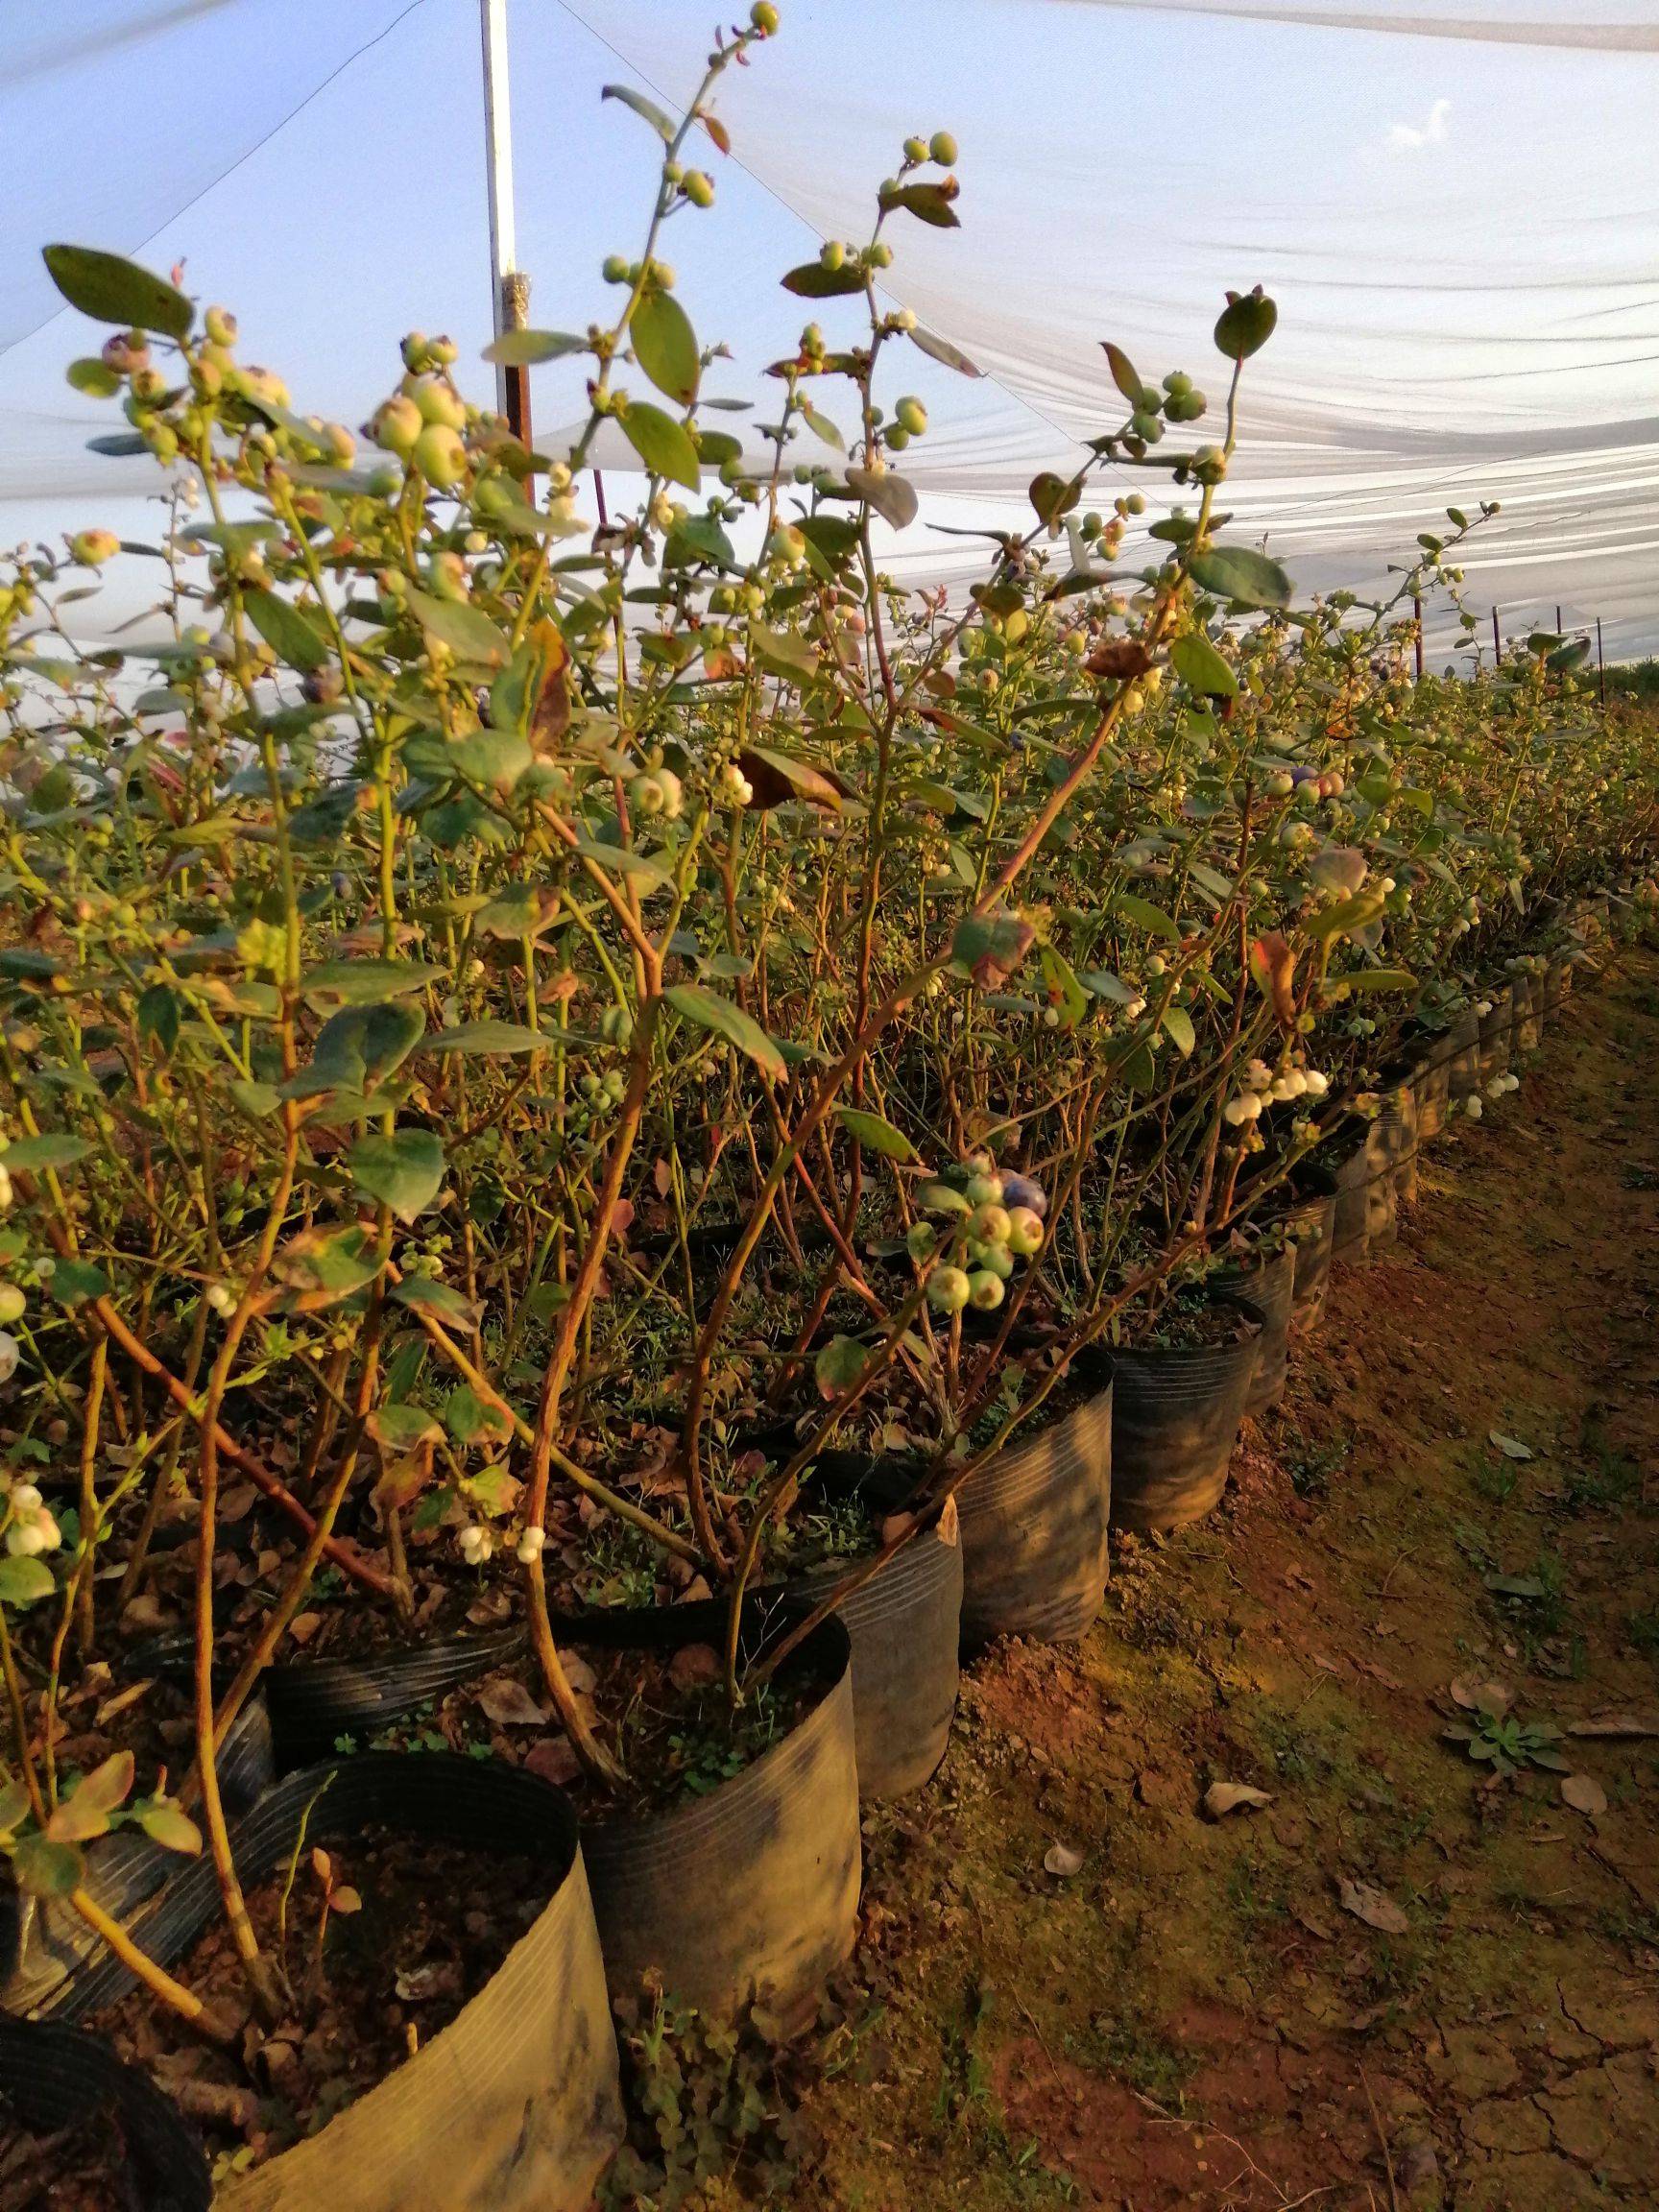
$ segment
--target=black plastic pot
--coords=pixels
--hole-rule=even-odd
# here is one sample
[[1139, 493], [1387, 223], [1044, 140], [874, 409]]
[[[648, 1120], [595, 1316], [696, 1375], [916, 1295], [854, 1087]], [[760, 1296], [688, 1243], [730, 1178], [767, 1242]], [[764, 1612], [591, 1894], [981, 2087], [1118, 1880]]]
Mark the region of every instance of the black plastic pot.
[[1411, 1079], [1415, 1109], [1418, 1146], [1438, 1136], [1445, 1125], [1450, 1100], [1452, 1046], [1452, 1034], [1448, 1030], [1434, 1039], [1415, 1070]]
[[[957, 1514], [936, 1515], [880, 1570], [841, 1602], [837, 1616], [846, 1627], [852, 1649], [854, 1719], [859, 1798], [865, 1803], [881, 1802], [918, 1791], [932, 1777], [948, 1746], [959, 1688], [965, 1551]], [[781, 1586], [804, 1611], [824, 1598], [857, 1564], [854, 1558], [827, 1564]]]
[[60, 2024], [36, 2023], [0, 2016], [0, 2088], [18, 2118], [30, 2131], [46, 2134], [81, 2124], [100, 2113], [108, 2113], [125, 2150], [132, 2202], [144, 2212], [208, 2212], [213, 2197], [209, 2168], [198, 2138], [179, 2111], [140, 2070], [122, 2061], [106, 2040]]
[[[1335, 1184], [1331, 1258], [1346, 1263], [1358, 1264], [1367, 1257], [1374, 1205], [1371, 1188], [1379, 1173], [1378, 1164], [1370, 1149], [1368, 1125], [1351, 1131], [1353, 1147], [1335, 1165], [1334, 1170]], [[1393, 1205], [1393, 1183], [1391, 1173], [1387, 1178], [1387, 1205]]]
[[[582, 1828], [608, 1981], [616, 1999], [636, 1999], [646, 1976], [656, 1972], [674, 1996], [720, 2017], [757, 2002], [785, 2029], [809, 2019], [828, 1977], [849, 1955], [854, 1938], [861, 1868], [851, 1642], [842, 1621], [823, 1622], [780, 1671], [779, 1681], [809, 1687], [816, 1700], [783, 1739], [709, 1792], [651, 1813], [619, 1813]], [[709, 1607], [697, 1606], [615, 1613], [592, 1623], [591, 1643], [661, 1651], [709, 1639]], [[745, 1613], [745, 1645], [752, 1649], [783, 1608], [758, 1601]]]
[[1329, 1169], [1308, 1161], [1296, 1169], [1292, 1179], [1294, 1197], [1283, 1215], [1287, 1239], [1294, 1251], [1294, 1275], [1290, 1325], [1292, 1333], [1303, 1337], [1312, 1334], [1321, 1322], [1328, 1292], [1336, 1198], [1336, 1179]]
[[1523, 970], [1514, 975], [1511, 982], [1511, 1061], [1527, 1058], [1538, 1049], [1542, 1040], [1543, 994], [1540, 979]]
[[1245, 1405], [1245, 1413], [1257, 1418], [1281, 1401], [1287, 1383], [1289, 1333], [1295, 1286], [1296, 1253], [1288, 1241], [1282, 1249], [1241, 1266], [1221, 1268], [1212, 1280], [1215, 1295], [1228, 1302], [1240, 1304], [1261, 1316], [1263, 1324], [1257, 1345], [1257, 1355]]
[[1480, 1088], [1480, 1019], [1471, 1006], [1462, 1014], [1448, 1034], [1450, 1042], [1447, 1065], [1449, 1101], [1462, 1101]]
[[1487, 995], [1490, 1008], [1488, 1013], [1479, 1019], [1479, 1076], [1482, 1085], [1506, 1072], [1509, 1065], [1513, 1015], [1510, 989], [1506, 985], [1494, 989]]
[[1416, 1093], [1411, 1082], [1399, 1082], [1384, 1094], [1382, 1105], [1372, 1126], [1370, 1150], [1380, 1161], [1380, 1176], [1392, 1169], [1394, 1206], [1387, 1210], [1387, 1231], [1380, 1238], [1377, 1230], [1368, 1223], [1367, 1254], [1392, 1242], [1397, 1230], [1397, 1212], [1399, 1205], [1414, 1203], [1418, 1194], [1417, 1158], [1419, 1138]]
[[[244, 1883], [256, 1882], [291, 1861], [302, 1834], [307, 1844], [350, 1836], [374, 1822], [491, 1852], [544, 1857], [550, 1902], [484, 1989], [418, 2054], [311, 2137], [216, 2193], [213, 2212], [584, 2212], [622, 2132], [617, 2057], [593, 1912], [572, 1808], [563, 1792], [507, 1765], [444, 1753], [365, 1753], [302, 1770], [277, 1783], [232, 1829], [232, 1853]], [[205, 1857], [189, 1863], [128, 1924], [136, 1942], [162, 1964], [176, 1964], [221, 1911], [215, 1869]], [[129, 1970], [108, 1955], [66, 1983], [48, 2008], [59, 2017], [88, 2018], [133, 1986]]]
[[957, 1493], [964, 1553], [963, 1643], [974, 1649], [1000, 1635], [1019, 1635], [1046, 1642], [1073, 1641], [1084, 1635], [1101, 1610], [1108, 1570], [1108, 1526], [1112, 1486], [1113, 1361], [1103, 1354], [1087, 1350], [1073, 1360], [1070, 1374], [1086, 1386], [1089, 1395], [1040, 1431], [997, 1453]]
[[1242, 1306], [1238, 1308], [1252, 1326], [1238, 1341], [1219, 1346], [1118, 1349], [1114, 1355], [1112, 1524], [1141, 1533], [1166, 1530], [1206, 1515], [1219, 1503], [1254, 1373], [1262, 1316]]
[[[101, 1940], [65, 1900], [43, 1900], [9, 1887], [0, 1891], [0, 2008], [12, 2013], [35, 2009], [87, 1960], [102, 1954]], [[123, 1920], [179, 1872], [180, 1859], [132, 1827], [94, 1839], [84, 1848], [86, 1891], [106, 1911]], [[228, 1733], [217, 1763], [221, 1792], [228, 1813], [239, 1814], [254, 1803], [275, 1778], [270, 1719], [262, 1695], [253, 1695]]]

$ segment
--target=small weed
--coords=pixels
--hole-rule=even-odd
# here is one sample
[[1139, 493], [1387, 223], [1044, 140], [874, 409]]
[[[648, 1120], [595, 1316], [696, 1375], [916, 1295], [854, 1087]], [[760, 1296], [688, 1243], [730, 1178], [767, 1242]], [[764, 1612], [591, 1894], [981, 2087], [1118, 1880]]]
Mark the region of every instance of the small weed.
[[1562, 1731], [1547, 1724], [1523, 1721], [1514, 1715], [1481, 1709], [1471, 1723], [1451, 1725], [1444, 1733], [1447, 1741], [1463, 1744], [1471, 1761], [1489, 1765], [1495, 1775], [1508, 1779], [1528, 1766], [1558, 1772], [1570, 1772], [1570, 1763], [1555, 1748]]
[[1505, 1457], [1482, 1459], [1475, 1468], [1473, 1478], [1475, 1487], [1487, 1502], [1494, 1504], [1506, 1503], [1517, 1488], [1521, 1474], [1516, 1463]]
[[623, 2017], [621, 2039], [629, 2135], [602, 2187], [600, 2200], [607, 2212], [675, 2212], [675, 2208], [729, 2203], [724, 2184], [738, 2175], [767, 2201], [787, 2201], [805, 2149], [805, 2134], [781, 2072], [784, 2059], [750, 2021], [732, 2027], [709, 2021], [653, 1987], [633, 2021]]
[[1630, 1643], [1640, 1653], [1659, 1665], [1659, 1605], [1628, 1615], [1626, 1623], [1626, 1634]]
[[1348, 1438], [1332, 1438], [1320, 1443], [1298, 1437], [1287, 1442], [1285, 1448], [1285, 1460], [1295, 1495], [1305, 1500], [1314, 1500], [1326, 1496], [1333, 1477], [1347, 1461], [1351, 1444]]

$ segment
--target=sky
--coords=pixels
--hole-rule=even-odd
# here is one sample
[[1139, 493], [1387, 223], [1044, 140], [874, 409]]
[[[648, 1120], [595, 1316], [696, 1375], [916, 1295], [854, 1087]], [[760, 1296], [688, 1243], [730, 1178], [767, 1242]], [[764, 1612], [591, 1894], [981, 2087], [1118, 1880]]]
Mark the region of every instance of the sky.
[[[1604, 615], [1611, 653], [1659, 650], [1659, 0], [1408, 0], [1370, 7], [1138, 0], [781, 0], [782, 33], [720, 90], [734, 158], [704, 151], [719, 187], [716, 211], [676, 220], [669, 250], [699, 335], [733, 346], [719, 387], [741, 395], [804, 318], [774, 278], [829, 234], [858, 235], [902, 135], [948, 126], [960, 141], [961, 231], [899, 228], [892, 292], [990, 372], [971, 384], [910, 353], [900, 385], [926, 397], [935, 426], [905, 461], [925, 493], [924, 519], [891, 548], [901, 574], [959, 575], [964, 557], [926, 522], [1008, 522], [1039, 468], [1074, 466], [1081, 439], [1118, 423], [1099, 341], [1115, 338], [1147, 376], [1183, 366], [1218, 396], [1225, 371], [1208, 337], [1225, 287], [1263, 281], [1281, 302], [1281, 329], [1245, 384], [1242, 459], [1229, 491], [1240, 532], [1268, 542], [1306, 589], [1378, 583], [1449, 504], [1501, 497], [1506, 512], [1469, 569], [1478, 605], [1500, 601], [1514, 627]], [[12, 152], [0, 271], [0, 539], [110, 521], [140, 536], [146, 467], [86, 454], [84, 441], [111, 419], [62, 383], [63, 363], [96, 335], [49, 293], [36, 249], [53, 236], [130, 252], [241, 315], [247, 355], [282, 371], [301, 406], [355, 423], [396, 379], [396, 339], [411, 325], [453, 334], [470, 388], [487, 397], [490, 312], [478, 8], [468, 0], [84, 0], [69, 16], [0, 0], [0, 138]], [[579, 328], [603, 310], [602, 255], [637, 247], [651, 192], [655, 138], [601, 88], [617, 78], [678, 99], [691, 90], [714, 23], [705, 0], [509, 0], [518, 236], [536, 324]], [[537, 373], [537, 424], [556, 426], [578, 403], [567, 373]], [[1498, 38], [1378, 29], [1416, 18]]]

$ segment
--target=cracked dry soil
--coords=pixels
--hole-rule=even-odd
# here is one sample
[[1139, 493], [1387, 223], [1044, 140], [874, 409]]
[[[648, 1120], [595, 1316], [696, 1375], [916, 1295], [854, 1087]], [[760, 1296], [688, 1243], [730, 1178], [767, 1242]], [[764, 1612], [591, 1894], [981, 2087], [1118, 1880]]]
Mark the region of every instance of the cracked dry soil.
[[[1398, 1248], [1337, 1280], [1321, 1334], [1297, 1353], [1285, 1407], [1246, 1430], [1222, 1514], [1163, 1545], [1118, 1545], [1105, 1616], [1080, 1648], [999, 1646], [971, 1670], [954, 1746], [929, 1792], [867, 1818], [868, 1877], [857, 1990], [807, 2108], [819, 2148], [790, 2200], [878, 2212], [1103, 2206], [1124, 2211], [1540, 2212], [1659, 2204], [1659, 955], [1633, 951], [1567, 1000], [1518, 1095], [1429, 1150]], [[1444, 1731], [1474, 1717], [1452, 1684], [1497, 1683], [1514, 1721], [1563, 1731], [1532, 1740], [1580, 1779], [1534, 1764], [1500, 1778]], [[1199, 1800], [1214, 1780], [1252, 1784], [1271, 1802], [1208, 1820]], [[1044, 1870], [1056, 1841], [1083, 1857], [1069, 1879]]]

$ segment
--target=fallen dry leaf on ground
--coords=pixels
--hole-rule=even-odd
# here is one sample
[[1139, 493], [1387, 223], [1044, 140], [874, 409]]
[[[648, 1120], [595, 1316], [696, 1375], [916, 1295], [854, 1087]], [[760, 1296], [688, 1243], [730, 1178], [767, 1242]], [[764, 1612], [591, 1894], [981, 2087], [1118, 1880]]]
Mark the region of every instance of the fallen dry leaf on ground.
[[1217, 1781], [1210, 1785], [1202, 1800], [1202, 1810], [1210, 1819], [1217, 1819], [1238, 1809], [1257, 1809], [1272, 1802], [1272, 1794], [1247, 1785]]
[[1409, 1921], [1402, 1908], [1374, 1885], [1344, 1878], [1339, 1879], [1338, 1889], [1339, 1902], [1344, 1910], [1378, 1931], [1393, 1935], [1403, 1935], [1409, 1932]]
[[1083, 1856], [1067, 1844], [1058, 1841], [1051, 1845], [1045, 1857], [1044, 1865], [1046, 1871], [1059, 1880], [1066, 1880], [1077, 1875], [1083, 1864]]
[[1605, 1790], [1594, 1777], [1582, 1774], [1570, 1774], [1562, 1778], [1559, 1785], [1560, 1794], [1564, 1802], [1588, 1817], [1594, 1818], [1608, 1811], [1608, 1799]]

